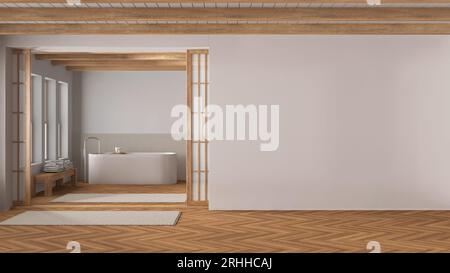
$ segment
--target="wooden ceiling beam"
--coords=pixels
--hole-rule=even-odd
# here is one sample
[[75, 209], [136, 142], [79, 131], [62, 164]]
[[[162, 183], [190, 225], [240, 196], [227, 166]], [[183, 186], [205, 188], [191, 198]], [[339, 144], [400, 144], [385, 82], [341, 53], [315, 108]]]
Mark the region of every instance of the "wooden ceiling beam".
[[136, 66], [82, 66], [67, 66], [66, 69], [70, 71], [182, 71], [186, 70], [186, 66], [139, 66], [135, 65]]
[[112, 66], [121, 65], [143, 65], [170, 66], [186, 66], [186, 62], [184, 61], [143, 61], [139, 60], [135, 61], [102, 61], [94, 60], [84, 61], [72, 60], [68, 60], [66, 61], [52, 61], [52, 65], [56, 65], [79, 66], [93, 66], [114, 65]]
[[175, 25], [159, 24], [110, 25], [100, 24], [87, 24], [83, 25], [75, 24], [38, 24], [34, 25], [8, 24], [0, 24], [0, 35], [47, 35], [51, 34], [68, 35], [88, 35], [111, 34], [135, 35], [162, 34], [206, 34], [210, 35], [219, 34], [276, 34], [295, 35], [304, 34], [335, 35], [369, 34], [370, 35], [429, 35], [450, 34], [450, 24], [433, 24], [428, 24], [227, 24], [179, 24]]
[[78, 66], [124, 66], [122, 67], [131, 66], [159, 66], [163, 67], [166, 66], [170, 67], [175, 66], [185, 67], [187, 62], [183, 61], [138, 61], [134, 60], [130, 61], [102, 61], [94, 60], [88, 61], [66, 60], [62, 61], [60, 60], [56, 61], [51, 61], [52, 65]]
[[57, 8], [0, 8], [0, 21], [97, 21], [119, 21], [144, 21], [148, 22], [157, 21], [295, 21], [310, 22], [347, 21], [450, 21], [450, 8], [383, 8], [378, 8], [185, 8], [160, 8], [156, 9], [140, 8], [81, 8], [77, 9]]
[[186, 62], [186, 53], [182, 52], [151, 52], [149, 53], [36, 53], [35, 55], [38, 60], [70, 61], [90, 61], [94, 60], [99, 61], [179, 61]]

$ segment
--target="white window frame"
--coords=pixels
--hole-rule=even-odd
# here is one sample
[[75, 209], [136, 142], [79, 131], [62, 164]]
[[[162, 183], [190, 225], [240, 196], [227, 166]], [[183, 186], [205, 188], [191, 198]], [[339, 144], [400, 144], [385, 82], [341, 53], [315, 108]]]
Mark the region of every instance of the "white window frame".
[[[40, 142], [42, 146], [40, 160], [33, 161], [33, 164], [41, 164], [49, 159], [49, 149], [50, 145], [49, 140], [49, 107], [48, 100], [49, 82], [53, 82], [55, 85], [55, 101], [56, 121], [55, 128], [56, 132], [55, 139], [56, 143], [54, 143], [56, 151], [55, 155], [57, 159], [62, 157], [62, 124], [61, 115], [62, 117], [61, 96], [60, 92], [61, 90], [61, 85], [67, 85], [67, 103], [66, 108], [67, 113], [65, 114], [66, 118], [64, 122], [68, 123], [65, 126], [67, 131], [66, 135], [67, 139], [66, 141], [67, 149], [65, 156], [69, 157], [70, 146], [69, 142], [70, 138], [68, 130], [69, 126], [70, 96], [70, 87], [69, 83], [41, 75], [32, 73], [32, 77], [40, 77], [42, 86], [41, 93], [42, 113], [41, 120], [42, 118], [41, 140]], [[34, 136], [33, 131], [33, 125], [32, 127], [32, 137]], [[32, 113], [31, 118], [33, 124], [33, 115]], [[33, 152], [33, 146], [32, 148], [32, 154]]]
[[[69, 156], [69, 106], [69, 100], [70, 102], [69, 95], [69, 83], [62, 81], [57, 81], [57, 154], [58, 158], [63, 158], [61, 157], [68, 158]], [[66, 93], [67, 99], [67, 109], [63, 109], [62, 104], [62, 90], [61, 86], [65, 85], [67, 89], [67, 95]], [[63, 133], [62, 131], [65, 127], [67, 130], [66, 134], [67, 138], [66, 145], [67, 153], [63, 157], [62, 151], [63, 143], [62, 145], [63, 140], [62, 139]], [[63, 118], [64, 116], [62, 112], [63, 110], [67, 110], [65, 123], [68, 123], [63, 125]]]
[[[44, 158], [44, 151], [43, 147], [44, 135], [44, 127], [43, 123], [44, 119], [43, 113], [44, 107], [44, 90], [43, 81], [44, 77], [38, 74], [33, 73], [31, 74], [32, 80], [33, 85], [34, 83], [34, 79], [38, 77], [40, 85], [41, 91], [40, 95], [41, 97], [40, 103], [41, 105], [41, 135], [39, 139], [41, 148], [41, 153], [39, 158], [37, 159], [35, 158], [34, 149], [33, 145], [36, 144], [35, 139], [32, 139], [31, 143], [32, 163], [33, 165], [40, 164], [43, 162]], [[34, 130], [34, 108], [33, 110], [34, 103], [35, 89], [33, 89], [31, 93], [32, 108], [31, 123], [31, 134], [32, 138], [36, 137], [35, 136]]]

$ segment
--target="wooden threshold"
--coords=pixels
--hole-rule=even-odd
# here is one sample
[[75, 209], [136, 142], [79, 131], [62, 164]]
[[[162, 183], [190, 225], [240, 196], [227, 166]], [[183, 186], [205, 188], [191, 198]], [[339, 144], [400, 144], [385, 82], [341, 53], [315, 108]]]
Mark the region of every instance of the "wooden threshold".
[[53, 200], [66, 194], [73, 194], [96, 193], [102, 194], [105, 193], [111, 194], [130, 193], [162, 194], [185, 193], [185, 181], [180, 181], [176, 184], [166, 185], [137, 185], [89, 184], [82, 182], [77, 183], [77, 186], [66, 184], [60, 187], [55, 188], [53, 196], [44, 196], [42, 192], [36, 195], [32, 200], [31, 205], [16, 204], [15, 208], [29, 210], [126, 210], [175, 209], [183, 209], [187, 206], [186, 202], [157, 202], [149, 203], [145, 202], [133, 203], [116, 202], [112, 203], [108, 202], [97, 203], [77, 202], [50, 202]]
[[159, 208], [164, 209], [178, 209], [186, 208], [186, 202], [178, 202], [176, 203], [59, 203], [43, 204], [39, 204], [27, 206], [20, 206], [21, 209], [34, 210], [142, 210]]
[[[76, 186], [68, 184], [54, 188], [52, 196], [45, 196], [43, 192], [38, 193], [32, 200], [31, 206], [59, 206], [63, 205], [80, 206], [97, 206], [97, 204], [103, 204], [107, 206], [118, 204], [122, 204], [126, 206], [138, 206], [152, 204], [157, 204], [157, 203], [74, 203], [50, 202], [55, 199], [66, 194], [84, 194], [88, 193], [107, 194], [130, 194], [134, 193], [155, 194], [163, 194], [186, 193], [186, 186], [185, 181], [179, 181], [175, 184], [159, 185], [127, 185], [105, 184], [90, 184], [82, 182], [78, 182]], [[160, 205], [166, 205], [166, 203], [158, 203]], [[170, 205], [174, 203], [169, 203]]]
[[200, 35], [229, 34], [246, 34], [297, 35], [303, 34], [314, 35], [423, 35], [433, 35], [450, 34], [450, 24], [443, 24], [440, 23], [436, 24], [132, 24], [128, 25], [118, 24], [24, 24], [0, 24], [0, 35], [44, 35], [48, 34], [53, 35], [79, 35], [118, 34], [126, 35], [141, 34], [196, 34]]
[[209, 206], [209, 202], [207, 201], [188, 201], [187, 204], [187, 206], [198, 207], [207, 207]]

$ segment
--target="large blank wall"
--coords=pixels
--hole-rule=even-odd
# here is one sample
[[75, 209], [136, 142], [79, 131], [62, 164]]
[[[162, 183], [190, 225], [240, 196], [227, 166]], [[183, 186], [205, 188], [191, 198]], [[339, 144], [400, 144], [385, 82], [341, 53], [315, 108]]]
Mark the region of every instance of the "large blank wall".
[[209, 46], [211, 51], [211, 87], [210, 102], [216, 104], [280, 104], [280, 146], [276, 152], [260, 152], [258, 141], [221, 142], [211, 142], [209, 187], [210, 209], [450, 209], [450, 37], [442, 36], [167, 36], [130, 36], [125, 39], [109, 36], [17, 36], [6, 39], [8, 45], [39, 46], [87, 46], [106, 47], [113, 44], [117, 48], [129, 46], [180, 47]]
[[148, 134], [170, 134], [171, 123], [176, 119], [171, 118], [170, 113], [173, 106], [185, 103], [186, 97], [186, 72], [182, 71], [160, 72], [152, 71], [148, 72], [83, 72], [81, 78], [82, 106], [81, 110], [82, 118], [82, 133], [110, 133], [115, 134], [119, 133]]
[[450, 209], [450, 39], [446, 37], [240, 37], [232, 40], [223, 37], [214, 39], [212, 45], [213, 101], [220, 104], [280, 104], [280, 146], [277, 152], [260, 152], [258, 142], [215, 142], [211, 148], [211, 206], [216, 209]]

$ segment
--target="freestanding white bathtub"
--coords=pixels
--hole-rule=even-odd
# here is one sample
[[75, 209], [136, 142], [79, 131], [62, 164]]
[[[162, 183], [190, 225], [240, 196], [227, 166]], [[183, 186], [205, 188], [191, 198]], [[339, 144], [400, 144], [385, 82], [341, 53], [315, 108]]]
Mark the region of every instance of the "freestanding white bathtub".
[[173, 184], [177, 183], [177, 160], [176, 153], [168, 152], [147, 152], [145, 153], [138, 153], [116, 154], [109, 153], [105, 154], [89, 154], [88, 169], [89, 184]]

